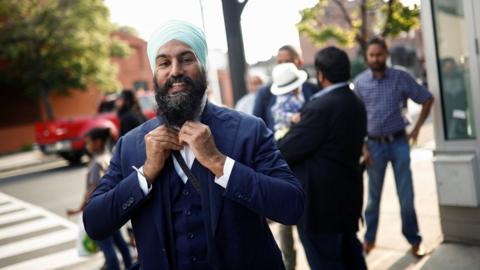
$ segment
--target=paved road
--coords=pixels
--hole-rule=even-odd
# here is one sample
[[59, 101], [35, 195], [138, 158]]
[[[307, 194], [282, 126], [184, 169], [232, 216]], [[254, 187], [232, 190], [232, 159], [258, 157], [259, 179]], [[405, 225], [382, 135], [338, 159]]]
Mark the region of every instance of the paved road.
[[0, 179], [0, 269], [83, 269], [97, 269], [101, 266], [103, 259], [100, 254], [90, 257], [79, 257], [75, 247], [78, 231], [76, 224], [77, 220], [67, 220], [64, 215], [66, 207], [77, 207], [83, 195], [86, 169], [82, 167], [71, 167], [63, 166], [54, 169]]
[[63, 216], [67, 207], [74, 207], [78, 205], [83, 195], [85, 188], [86, 167], [74, 167], [62, 166], [53, 169], [0, 179], [0, 189], [1, 191], [19, 199], [44, 208], [58, 215]]

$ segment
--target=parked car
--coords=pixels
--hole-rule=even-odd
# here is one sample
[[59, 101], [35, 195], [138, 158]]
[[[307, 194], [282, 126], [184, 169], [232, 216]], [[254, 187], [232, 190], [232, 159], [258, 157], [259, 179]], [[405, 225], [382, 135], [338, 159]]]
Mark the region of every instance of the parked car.
[[[85, 140], [84, 135], [93, 128], [100, 127], [110, 128], [112, 136], [107, 146], [111, 149], [118, 138], [119, 134], [119, 121], [115, 109], [115, 101], [118, 95], [110, 95], [104, 97], [99, 105], [97, 114], [93, 116], [88, 116], [70, 117], [48, 121], [39, 122], [35, 124], [35, 130], [36, 142], [40, 150], [46, 154], [56, 154], [67, 160], [71, 164], [76, 164], [81, 162], [81, 158], [85, 153]], [[155, 117], [155, 111], [156, 105], [153, 92], [144, 92], [136, 94], [143, 112], [148, 119]]]

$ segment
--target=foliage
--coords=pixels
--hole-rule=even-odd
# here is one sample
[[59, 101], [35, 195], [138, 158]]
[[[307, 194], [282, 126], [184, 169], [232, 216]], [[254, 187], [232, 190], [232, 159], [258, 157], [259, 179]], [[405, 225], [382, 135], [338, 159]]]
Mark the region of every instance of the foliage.
[[118, 26], [116, 31], [125, 33], [129, 34], [133, 36], [139, 36], [139, 35], [138, 31], [134, 28], [130, 26], [120, 26], [119, 28]]
[[116, 39], [111, 34], [115, 26], [109, 22], [109, 12], [101, 0], [18, 0], [14, 1], [0, 0], [0, 66], [0, 89], [7, 89], [17, 91], [26, 96], [35, 97], [42, 96], [47, 97], [50, 90], [67, 95], [70, 89], [85, 89], [89, 86], [94, 86], [101, 90], [117, 89], [119, 84], [116, 78], [116, 71], [110, 60], [112, 56], [122, 57], [128, 54], [128, 45]]
[[316, 46], [323, 46], [327, 41], [332, 40], [336, 41], [340, 47], [351, 47], [358, 43], [360, 55], [364, 54], [368, 40], [374, 35], [378, 35], [384, 37], [396, 37], [403, 32], [407, 32], [420, 26], [420, 10], [418, 6], [410, 7], [403, 5], [400, 0], [359, 0], [355, 1], [339, 0], [319, 0], [315, 6], [300, 11], [301, 21], [297, 24], [297, 28], [301, 34], [309, 38]]

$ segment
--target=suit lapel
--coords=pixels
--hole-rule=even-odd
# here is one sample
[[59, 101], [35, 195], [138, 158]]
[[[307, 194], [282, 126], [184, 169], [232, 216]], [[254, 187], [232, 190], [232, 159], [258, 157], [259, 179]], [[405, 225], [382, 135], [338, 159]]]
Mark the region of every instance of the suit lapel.
[[[226, 155], [234, 158], [231, 154], [233, 151], [235, 136], [237, 132], [238, 124], [232, 118], [227, 121], [218, 118], [219, 107], [207, 102], [204, 111], [202, 115], [201, 122], [209, 126], [215, 140], [215, 144], [220, 151]], [[219, 218], [223, 205], [223, 199], [224, 189], [213, 181], [215, 177], [213, 173], [202, 166], [206, 170], [208, 190], [202, 190], [202, 196], [206, 195], [209, 205], [210, 210], [209, 213], [210, 223], [213, 235], [214, 237], [217, 227]]]
[[[173, 165], [170, 157], [166, 162], [164, 168], [153, 185], [149, 196], [155, 196], [155, 203], [152, 204], [153, 214], [153, 219], [160, 239], [165, 240], [164, 244], [167, 248], [168, 259], [170, 266], [174, 266], [175, 262], [174, 255], [174, 245], [172, 232], [173, 232], [172, 226], [171, 209], [169, 182], [173, 170]], [[135, 165], [138, 167], [143, 166], [146, 159], [146, 151], [144, 137], [147, 133], [161, 125], [164, 124], [163, 118], [157, 117], [148, 122], [142, 127], [142, 131], [137, 134], [137, 159], [138, 164]], [[168, 238], [163, 238], [166, 234]]]
[[[155, 194], [160, 197], [159, 203], [156, 204], [157, 208], [155, 210], [162, 214], [161, 217], [157, 217], [156, 221], [157, 229], [160, 230], [163, 228], [162, 235], [167, 235], [167, 240], [168, 254], [171, 266], [173, 265], [172, 269], [176, 269], [175, 253], [175, 249], [173, 222], [171, 212], [170, 182], [171, 178], [175, 176], [174, 168], [172, 158], [168, 158], [165, 164], [164, 169], [160, 177], [156, 180], [162, 180], [157, 182]], [[160, 218], [164, 218], [164, 223], [162, 224], [162, 219]], [[160, 216], [160, 215], [153, 215], [156, 216]]]

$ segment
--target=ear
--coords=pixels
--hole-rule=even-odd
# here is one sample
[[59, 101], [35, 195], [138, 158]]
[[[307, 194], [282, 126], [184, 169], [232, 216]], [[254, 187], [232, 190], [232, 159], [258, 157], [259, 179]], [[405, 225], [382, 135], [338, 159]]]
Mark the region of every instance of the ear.
[[317, 72], [317, 81], [319, 82], [323, 81], [324, 77], [323, 73], [319, 70]]

